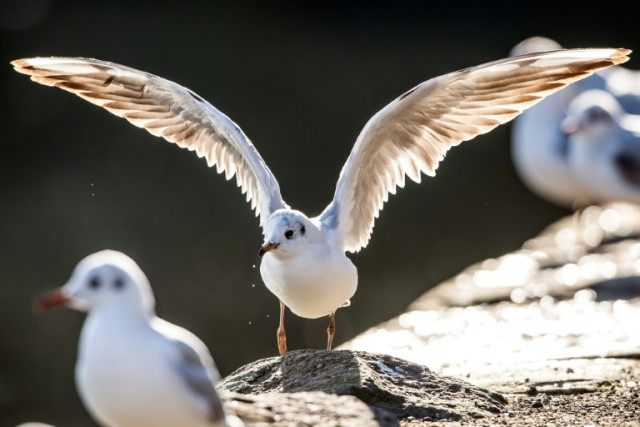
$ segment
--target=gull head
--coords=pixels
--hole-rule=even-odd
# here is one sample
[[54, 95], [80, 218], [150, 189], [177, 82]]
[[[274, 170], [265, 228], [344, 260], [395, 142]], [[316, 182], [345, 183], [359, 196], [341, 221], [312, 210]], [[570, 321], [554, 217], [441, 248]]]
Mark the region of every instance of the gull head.
[[600, 90], [590, 90], [581, 94], [573, 100], [567, 111], [567, 116], [563, 122], [562, 129], [568, 139], [568, 152], [570, 168], [576, 179], [584, 188], [586, 193], [591, 195], [595, 201], [602, 202], [617, 200], [640, 202], [640, 116], [626, 113], [620, 104], [610, 93]]
[[549, 38], [539, 36], [535, 36], [526, 39], [517, 44], [510, 52], [510, 56], [520, 56], [535, 53], [554, 51], [562, 48], [560, 44]]
[[82, 311], [89, 311], [107, 308], [114, 308], [137, 311], [147, 314], [152, 313], [154, 308], [154, 298], [148, 280], [138, 265], [128, 256], [119, 252], [108, 250], [104, 250], [88, 256], [77, 265], [67, 283], [62, 286], [44, 294], [36, 301], [36, 305], [43, 309], [47, 309], [59, 306], [67, 306]]
[[269, 218], [265, 226], [265, 241], [259, 252], [260, 257], [270, 253], [279, 258], [289, 258], [301, 253], [310, 244], [322, 240], [322, 234], [319, 225], [314, 222], [301, 212], [289, 209], [281, 209], [274, 212]]

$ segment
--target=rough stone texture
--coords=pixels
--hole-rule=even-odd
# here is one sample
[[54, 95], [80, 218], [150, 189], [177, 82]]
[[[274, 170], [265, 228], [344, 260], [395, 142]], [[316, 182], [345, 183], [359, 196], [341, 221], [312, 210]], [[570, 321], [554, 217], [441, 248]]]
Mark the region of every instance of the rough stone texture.
[[[354, 396], [371, 407], [379, 419], [394, 422], [395, 418], [416, 422], [425, 421], [448, 421], [471, 422], [500, 412], [507, 402], [501, 395], [456, 379], [438, 375], [423, 366], [389, 356], [360, 352], [299, 350], [287, 353], [283, 358], [277, 357], [260, 360], [247, 365], [228, 376], [220, 385], [222, 389], [238, 393], [249, 394], [320, 392], [338, 395], [349, 395]], [[390, 413], [396, 417], [384, 416]]]
[[436, 372], [461, 378], [504, 394], [510, 400], [506, 409], [483, 422], [506, 424], [640, 424], [640, 265], [640, 207], [617, 204], [606, 207], [592, 207], [552, 225], [539, 236], [525, 243], [520, 251], [474, 265], [421, 297], [403, 314], [360, 335], [342, 347], [388, 354], [428, 366]]
[[329, 395], [319, 392], [289, 393], [276, 393], [261, 395], [245, 395], [223, 391], [222, 396], [225, 401], [225, 409], [241, 418], [248, 425], [257, 427], [266, 426], [343, 426], [347, 427], [392, 426], [398, 425], [395, 417], [380, 411], [376, 412], [354, 397]]

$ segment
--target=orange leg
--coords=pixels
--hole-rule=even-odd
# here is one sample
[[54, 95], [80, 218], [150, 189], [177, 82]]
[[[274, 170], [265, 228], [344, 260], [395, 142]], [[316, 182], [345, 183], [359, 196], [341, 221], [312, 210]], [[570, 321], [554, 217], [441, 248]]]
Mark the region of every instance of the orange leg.
[[327, 350], [331, 350], [333, 342], [335, 331], [336, 326], [335, 325], [335, 310], [329, 317], [329, 324], [327, 327]]
[[280, 301], [280, 321], [279, 326], [277, 332], [277, 343], [278, 347], [279, 355], [284, 355], [287, 351], [286, 333], [284, 326], [284, 321], [285, 311], [286, 307], [282, 301]]

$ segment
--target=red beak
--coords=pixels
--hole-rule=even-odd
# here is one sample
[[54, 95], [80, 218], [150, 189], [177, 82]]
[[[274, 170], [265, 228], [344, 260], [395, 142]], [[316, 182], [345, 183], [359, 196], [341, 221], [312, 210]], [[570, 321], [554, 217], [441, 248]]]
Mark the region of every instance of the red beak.
[[43, 310], [47, 310], [55, 307], [62, 306], [66, 305], [70, 298], [68, 294], [64, 291], [62, 287], [59, 287], [45, 293], [38, 297], [34, 302], [34, 306], [38, 309]]

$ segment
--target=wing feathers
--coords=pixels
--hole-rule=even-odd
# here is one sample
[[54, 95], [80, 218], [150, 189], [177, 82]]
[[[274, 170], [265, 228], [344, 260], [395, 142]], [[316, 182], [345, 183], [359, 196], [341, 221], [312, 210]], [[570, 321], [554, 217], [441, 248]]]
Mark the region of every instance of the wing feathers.
[[237, 183], [264, 225], [271, 212], [286, 206], [281, 196], [278, 184], [251, 142], [231, 120], [197, 95], [184, 87], [156, 76], [124, 66], [94, 59], [74, 58], [32, 58], [13, 61], [12, 65], [18, 72], [29, 75], [32, 80], [45, 85], [58, 87], [74, 94], [151, 133], [205, 158], [209, 166], [215, 166], [218, 173], [224, 172], [227, 180], [235, 176]]
[[333, 201], [319, 218], [327, 227], [338, 227], [342, 235], [344, 250], [357, 251], [367, 244], [376, 219], [389, 195], [404, 185], [406, 176], [419, 183], [422, 172], [432, 176], [450, 148], [507, 122], [548, 95], [600, 69], [627, 61], [630, 51], [625, 49], [573, 49], [510, 58], [455, 72], [424, 82], [401, 95], [370, 119], [360, 134], [340, 175]]

